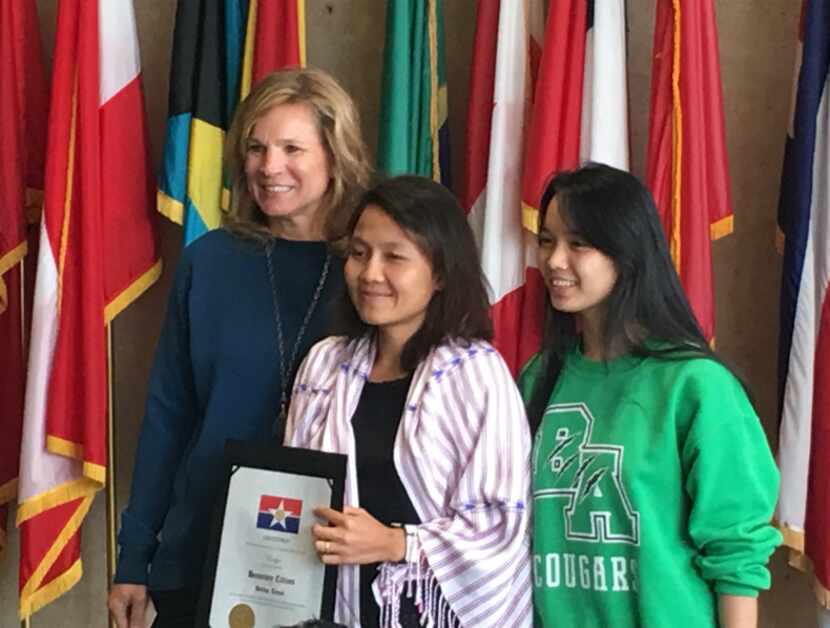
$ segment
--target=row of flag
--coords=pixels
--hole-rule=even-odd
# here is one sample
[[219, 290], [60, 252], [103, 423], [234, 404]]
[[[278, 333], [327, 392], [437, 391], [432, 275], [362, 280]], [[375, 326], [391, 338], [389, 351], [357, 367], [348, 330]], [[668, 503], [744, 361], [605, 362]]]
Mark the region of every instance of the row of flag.
[[[108, 400], [105, 327], [160, 276], [152, 207], [184, 227], [184, 244], [219, 225], [228, 192], [223, 180], [220, 149], [235, 107], [258, 79], [279, 66], [305, 64], [305, 0], [205, 0], [177, 4], [166, 144], [155, 204], [149, 175], [138, 42], [132, 0], [60, 0], [51, 99], [47, 93], [33, 3], [15, 0], [0, 7], [0, 338], [9, 351], [0, 352], [0, 429], [5, 436], [0, 447], [0, 523], [5, 524], [5, 506], [17, 498], [21, 545], [20, 612], [25, 618], [69, 589], [81, 576], [79, 530], [94, 495], [107, 482], [106, 433]], [[461, 197], [480, 245], [483, 270], [490, 284], [496, 344], [515, 373], [539, 345], [544, 294], [535, 260], [538, 201], [549, 173], [593, 160], [628, 169], [625, 0], [550, 0], [546, 20], [543, 0], [478, 0]], [[827, 118], [825, 94], [830, 58], [830, 13], [822, 4], [805, 0], [793, 123], [789, 131], [779, 214], [786, 245], [781, 317], [782, 495], [778, 518], [788, 542], [814, 568], [820, 600], [830, 607], [830, 491], [820, 482], [830, 446], [830, 402], [827, 397], [825, 293], [828, 279]], [[681, 280], [707, 339], [715, 336], [710, 241], [732, 232], [732, 222], [715, 17], [712, 3], [657, 0], [646, 181], [653, 192]], [[378, 164], [384, 174], [417, 173], [451, 185], [442, 0], [403, 0], [388, 4]], [[41, 203], [40, 239], [29, 237]], [[30, 376], [23, 398], [26, 354]], [[37, 269], [34, 295], [26, 293]]]
[[[611, 0], [599, 3], [571, 0], [551, 3], [546, 26], [542, 1], [530, 0], [525, 3], [479, 3], [468, 119], [464, 201], [473, 230], [479, 238], [483, 268], [492, 290], [495, 343], [515, 373], [540, 345], [544, 293], [536, 264], [535, 236], [538, 226], [538, 202], [550, 173], [575, 167], [586, 160], [599, 161], [627, 170], [628, 154], [625, 29], [624, 0]], [[479, 124], [478, 120], [489, 119], [489, 124]]]
[[[82, 576], [80, 529], [95, 495], [108, 482], [107, 447], [109, 388], [107, 329], [113, 319], [156, 281], [161, 273], [155, 229], [156, 208], [185, 225], [186, 243], [217, 225], [222, 194], [221, 145], [234, 107], [260, 77], [281, 66], [304, 63], [304, 0], [188, 0], [178, 4], [165, 161], [157, 193], [151, 176], [137, 31], [133, 0], [59, 0], [51, 93], [46, 84], [35, 4], [28, 0], [11, 0], [0, 4], [0, 343], [0, 551], [6, 546], [7, 505], [17, 500], [16, 523], [20, 531], [19, 614], [24, 619], [69, 590]], [[30, 223], [39, 223], [39, 237], [30, 237]]]
[[[25, 221], [24, 187], [42, 190], [42, 212], [36, 265], [30, 255], [17, 265], [36, 275], [33, 298], [24, 317], [25, 290], [14, 295], [15, 317], [2, 320], [4, 334], [15, 335], [15, 365], [8, 365], [17, 388], [6, 395], [17, 409], [23, 390], [24, 373], [28, 373], [23, 410], [6, 416], [13, 438], [5, 442], [19, 452], [19, 469], [11, 469], [15, 489], [4, 495], [7, 501], [17, 497], [17, 524], [20, 536], [20, 614], [25, 617], [57, 597], [81, 579], [80, 527], [96, 492], [105, 484], [107, 472], [106, 436], [108, 397], [106, 325], [156, 280], [162, 268], [156, 252], [138, 40], [130, 0], [107, 0], [100, 3], [64, 0], [59, 5], [51, 92], [47, 99], [34, 3], [27, 2], [3, 3], [4, 48], [0, 57], [4, 64], [13, 61], [18, 92], [16, 116], [3, 119], [3, 150], [17, 151], [4, 164], [17, 164], [19, 177], [3, 177], [14, 192], [2, 206], [4, 221]], [[10, 140], [35, 128], [46, 133], [27, 151]], [[27, 336], [24, 322], [31, 316], [31, 334]], [[10, 92], [1, 90], [5, 107]], [[26, 253], [25, 239], [16, 248]], [[28, 339], [27, 352], [17, 350]]]
[[[541, 329], [540, 275], [535, 265], [534, 234], [538, 224], [538, 202], [548, 177], [554, 172], [574, 168], [589, 159], [627, 170], [629, 162], [626, 57], [625, 1], [561, 0], [551, 1], [545, 26], [541, 0], [511, 3], [479, 2], [468, 117], [464, 202], [481, 245], [482, 264], [491, 286], [497, 346], [515, 372], [539, 345]], [[714, 300], [712, 286], [710, 240], [731, 232], [732, 221], [715, 19], [711, 2], [682, 3], [663, 0], [657, 3], [646, 180], [654, 194], [679, 274], [706, 337], [714, 341]]]
[[[540, 274], [535, 266], [534, 234], [538, 220], [538, 199], [551, 172], [573, 168], [590, 159], [628, 170], [629, 161], [626, 68], [625, 1], [559, 0], [550, 3], [546, 22], [542, 0], [517, 2], [478, 2], [468, 113], [462, 199], [480, 246], [482, 266], [490, 285], [497, 346], [515, 373], [539, 345], [541, 334], [542, 291]], [[732, 221], [715, 19], [711, 2], [685, 4], [664, 0], [657, 4], [646, 180], [654, 193], [679, 274], [706, 337], [714, 341], [714, 309], [710, 241], [732, 232]], [[446, 73], [444, 68], [442, 7], [440, 0], [412, 0], [388, 5], [378, 165], [386, 175], [406, 172], [429, 176], [448, 184], [449, 140], [446, 130]]]

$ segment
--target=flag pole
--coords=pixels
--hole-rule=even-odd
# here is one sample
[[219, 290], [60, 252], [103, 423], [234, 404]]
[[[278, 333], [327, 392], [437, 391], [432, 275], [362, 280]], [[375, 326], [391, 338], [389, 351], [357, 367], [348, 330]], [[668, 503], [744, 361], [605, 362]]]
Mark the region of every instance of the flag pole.
[[[105, 490], [106, 500], [107, 549], [107, 592], [112, 584], [116, 565], [116, 521], [117, 517], [116, 506], [115, 458], [113, 376], [112, 327], [111, 321], [106, 327], [107, 337], [107, 371], [108, 393], [107, 434], [107, 458], [108, 470]], [[114, 620], [110, 615], [109, 620], [109, 628], [117, 628]]]
[[28, 356], [27, 346], [26, 329], [26, 314], [25, 309], [26, 305], [25, 298], [25, 256], [20, 261], [19, 270], [20, 279], [19, 277], [20, 319], [21, 323], [20, 334], [22, 353], [23, 357]]
[[[19, 266], [20, 284], [20, 309], [21, 327], [20, 331], [21, 335], [21, 344], [24, 356], [28, 355], [27, 347], [26, 328], [25, 322], [26, 318], [25, 305], [26, 307], [25, 294], [25, 256], [20, 262]], [[21, 628], [31, 628], [30, 615], [21, 620]]]

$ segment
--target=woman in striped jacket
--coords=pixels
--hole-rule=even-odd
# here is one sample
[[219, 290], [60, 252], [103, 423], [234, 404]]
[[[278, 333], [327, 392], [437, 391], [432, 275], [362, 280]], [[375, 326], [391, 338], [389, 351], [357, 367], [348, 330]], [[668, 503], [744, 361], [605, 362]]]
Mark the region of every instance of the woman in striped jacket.
[[345, 276], [348, 289], [339, 335], [314, 345], [297, 374], [288, 421], [287, 444], [349, 455], [344, 512], [319, 507], [314, 512], [329, 524], [314, 526], [316, 548], [324, 564], [339, 565], [336, 619], [352, 628], [428, 626], [527, 627], [532, 623], [528, 522], [530, 436], [522, 402], [505, 363], [488, 341], [492, 333], [487, 299], [472, 233], [460, 206], [448, 190], [426, 178], [400, 177], [379, 184], [364, 197], [350, 224]]

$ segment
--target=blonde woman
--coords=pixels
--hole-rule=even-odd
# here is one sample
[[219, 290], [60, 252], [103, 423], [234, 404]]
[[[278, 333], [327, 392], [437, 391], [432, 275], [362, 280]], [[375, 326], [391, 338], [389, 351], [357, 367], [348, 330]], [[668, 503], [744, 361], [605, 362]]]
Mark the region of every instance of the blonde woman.
[[370, 171], [355, 104], [333, 78], [318, 70], [287, 70], [274, 73], [262, 81], [239, 106], [226, 140], [225, 161], [233, 182], [231, 206], [223, 228], [208, 233], [182, 251], [149, 384], [149, 392], [137, 451], [129, 504], [122, 515], [119, 562], [108, 604], [119, 628], [142, 627], [149, 594], [158, 612], [155, 627], [193, 626], [211, 513], [222, 476], [222, 454], [226, 439], [282, 439], [285, 411], [294, 373], [308, 347], [322, 337], [326, 324], [326, 302], [342, 289], [342, 261], [328, 244], [336, 238], [345, 213], [368, 182]]

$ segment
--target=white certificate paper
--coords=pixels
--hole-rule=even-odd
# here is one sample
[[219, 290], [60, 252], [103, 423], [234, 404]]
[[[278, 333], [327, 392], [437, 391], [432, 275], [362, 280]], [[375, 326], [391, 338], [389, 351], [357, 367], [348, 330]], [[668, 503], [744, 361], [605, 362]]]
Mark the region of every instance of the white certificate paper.
[[325, 568], [314, 549], [310, 527], [318, 521], [311, 511], [317, 507], [330, 505], [333, 490], [326, 478], [298, 475], [260, 468], [240, 467], [231, 475], [224, 517], [209, 618], [211, 628], [227, 627], [236, 628], [233, 617], [243, 615], [255, 620], [255, 628], [277, 628], [320, 617], [325, 573]]

